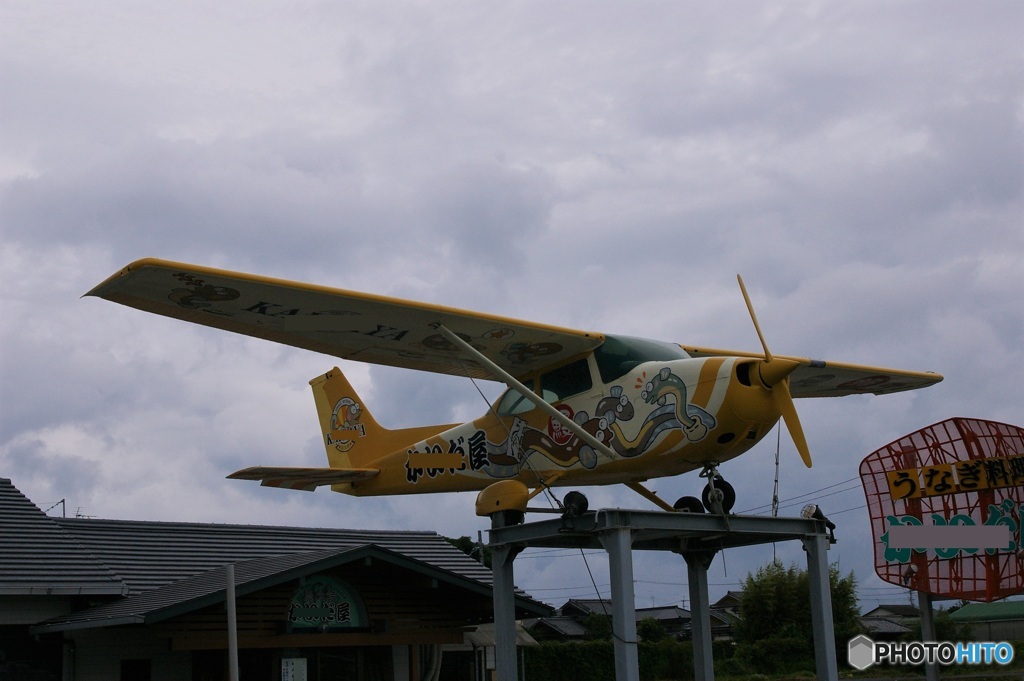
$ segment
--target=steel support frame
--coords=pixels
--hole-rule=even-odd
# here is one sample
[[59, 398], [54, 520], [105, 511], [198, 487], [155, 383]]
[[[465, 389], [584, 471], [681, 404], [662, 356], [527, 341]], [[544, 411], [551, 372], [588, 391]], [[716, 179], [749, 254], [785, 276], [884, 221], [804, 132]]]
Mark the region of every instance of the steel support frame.
[[494, 514], [488, 545], [492, 552], [493, 590], [496, 637], [497, 681], [518, 681], [513, 561], [525, 547], [603, 548], [608, 552], [611, 578], [616, 681], [634, 681], [639, 678], [632, 554], [633, 550], [668, 550], [681, 554], [687, 565], [693, 632], [695, 680], [710, 681], [714, 679], [709, 608], [707, 571], [717, 551], [727, 548], [800, 539], [807, 553], [817, 678], [821, 681], [835, 681], [838, 677], [827, 554], [829, 542], [824, 521], [801, 518], [772, 518], [757, 516], [731, 516], [727, 519], [713, 515], [603, 509], [576, 517], [517, 524], [503, 514]]
[[714, 551], [682, 551], [682, 555], [687, 565], [691, 618], [691, 626], [695, 681], [713, 681], [714, 677], [712, 645], [712, 635], [710, 623], [710, 608], [707, 572], [715, 555]]
[[639, 681], [639, 663], [635, 614], [635, 594], [633, 576], [632, 551], [632, 531], [628, 528], [616, 528], [600, 534], [599, 539], [609, 555], [609, 567], [612, 601], [612, 627], [615, 664], [615, 677], [617, 681]]
[[829, 570], [827, 558], [828, 538], [824, 534], [802, 539], [807, 556], [812, 622], [817, 678], [822, 681], [831, 681], [838, 678]]

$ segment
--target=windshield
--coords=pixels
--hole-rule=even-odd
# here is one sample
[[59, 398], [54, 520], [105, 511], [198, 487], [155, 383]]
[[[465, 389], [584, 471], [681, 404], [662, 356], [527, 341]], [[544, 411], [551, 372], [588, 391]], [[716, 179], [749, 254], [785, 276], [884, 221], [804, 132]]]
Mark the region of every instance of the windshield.
[[617, 379], [641, 363], [653, 361], [667, 361], [690, 358], [688, 354], [677, 345], [665, 342], [625, 336], [607, 336], [605, 341], [594, 353], [595, 358], [602, 381], [608, 383]]

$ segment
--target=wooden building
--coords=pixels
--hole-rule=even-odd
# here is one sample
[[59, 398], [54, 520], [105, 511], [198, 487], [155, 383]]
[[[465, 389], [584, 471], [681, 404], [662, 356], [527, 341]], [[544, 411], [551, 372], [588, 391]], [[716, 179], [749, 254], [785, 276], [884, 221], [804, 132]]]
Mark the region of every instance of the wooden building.
[[[481, 676], [482, 653], [441, 654], [442, 648], [465, 644], [467, 631], [492, 621], [491, 572], [434, 533], [369, 531], [283, 527], [54, 518], [45, 515], [6, 479], [0, 479], [0, 660], [0, 679], [154, 681], [188, 679], [203, 681], [228, 678], [227, 566], [233, 569], [240, 670], [245, 681], [291, 678], [321, 681], [331, 679], [472, 681]], [[516, 603], [520, 616], [545, 615], [550, 608], [523, 595]]]

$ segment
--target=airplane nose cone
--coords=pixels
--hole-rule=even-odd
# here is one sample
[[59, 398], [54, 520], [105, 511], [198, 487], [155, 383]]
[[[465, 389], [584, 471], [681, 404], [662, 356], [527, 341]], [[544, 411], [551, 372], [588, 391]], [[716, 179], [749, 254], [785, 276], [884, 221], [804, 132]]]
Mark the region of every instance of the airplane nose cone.
[[784, 380], [801, 364], [797, 361], [779, 358], [774, 358], [760, 362], [758, 366], [758, 375], [763, 385], [768, 388], [771, 388]]

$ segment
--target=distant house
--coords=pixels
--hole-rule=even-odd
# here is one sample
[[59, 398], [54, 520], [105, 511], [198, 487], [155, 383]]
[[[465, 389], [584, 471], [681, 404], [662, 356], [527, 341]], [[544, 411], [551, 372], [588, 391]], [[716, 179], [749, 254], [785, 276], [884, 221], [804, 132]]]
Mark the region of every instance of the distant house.
[[612, 601], [609, 599], [569, 599], [558, 611], [559, 615], [576, 619], [581, 621], [592, 615], [606, 615], [610, 616], [612, 612]]
[[974, 640], [999, 642], [1000, 641], [1015, 641], [1024, 639], [1024, 600], [987, 603], [969, 603], [951, 613], [950, 617], [955, 623], [970, 626]]
[[[583, 640], [587, 635], [586, 621], [593, 616], [612, 616], [612, 602], [608, 599], [569, 599], [553, 616], [527, 620], [522, 624], [537, 640]], [[670, 637], [684, 638], [690, 619], [690, 611], [677, 606], [657, 606], [635, 610], [635, 618], [637, 623], [650, 619], [659, 622]]]
[[863, 618], [882, 618], [899, 623], [899, 624], [912, 627], [919, 622], [920, 612], [917, 606], [906, 604], [882, 604], [862, 615]]
[[539, 641], [555, 640], [564, 641], [584, 640], [587, 635], [587, 627], [576, 618], [565, 616], [553, 616], [548, 617], [523, 620], [523, 626], [533, 638]]
[[[730, 614], [724, 610], [717, 610], [711, 607], [709, 610], [709, 620], [712, 638], [714, 640], [733, 640], [735, 632], [735, 626], [738, 618]], [[684, 636], [686, 638], [692, 638], [692, 621], [686, 625]]]
[[861, 625], [870, 638], [877, 641], [895, 640], [907, 634], [911, 633], [912, 629], [893, 619], [877, 616], [861, 616], [859, 619]]
[[917, 606], [906, 604], [883, 604], [861, 615], [859, 620], [867, 635], [874, 640], [895, 640], [911, 632], [918, 626], [920, 619], [920, 612]]
[[716, 610], [721, 611], [736, 617], [740, 616], [739, 608], [742, 601], [742, 592], [729, 590], [725, 595], [710, 606], [712, 610]]
[[691, 618], [691, 612], [678, 606], [661, 606], [640, 609], [636, 609], [636, 623], [651, 619], [657, 621], [668, 635], [674, 638], [683, 638]]

